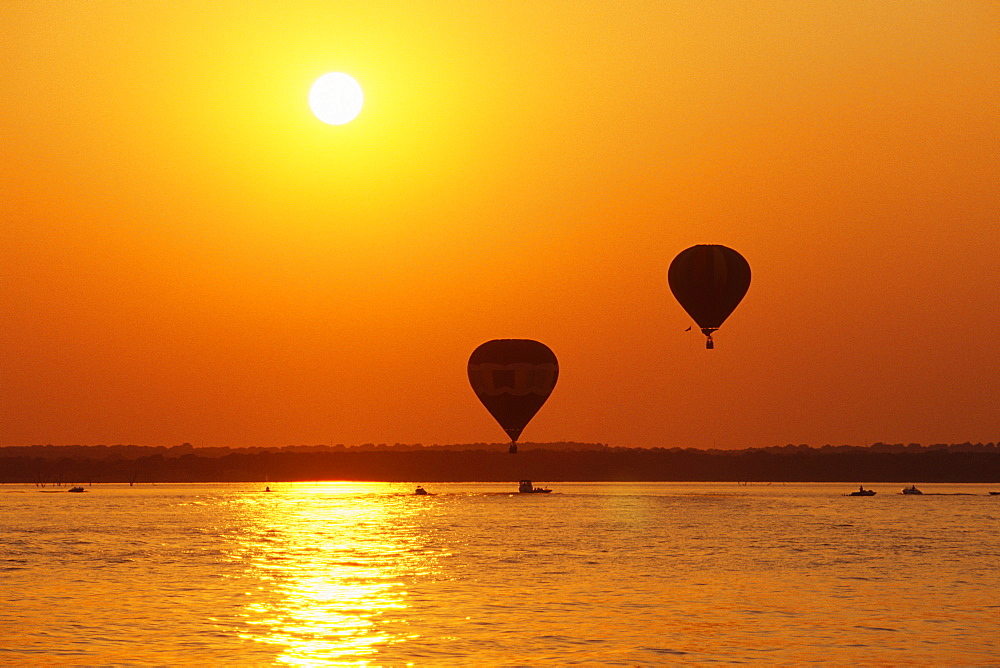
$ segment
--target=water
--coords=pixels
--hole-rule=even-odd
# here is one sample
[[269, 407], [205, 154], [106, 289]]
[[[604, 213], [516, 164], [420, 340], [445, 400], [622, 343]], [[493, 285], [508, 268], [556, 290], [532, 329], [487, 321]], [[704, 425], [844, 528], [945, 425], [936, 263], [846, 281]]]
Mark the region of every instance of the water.
[[427, 484], [432, 496], [412, 496], [413, 485], [373, 483], [271, 483], [272, 493], [262, 493], [263, 484], [122, 486], [97, 484], [82, 495], [18, 485], [0, 485], [0, 664], [427, 665], [651, 665], [673, 663], [1000, 664], [1000, 497], [985, 494], [996, 485], [921, 485], [925, 496], [899, 496], [900, 485], [878, 485], [876, 498], [846, 498], [847, 485], [813, 484], [744, 486], [703, 483], [557, 483], [549, 495], [512, 495], [513, 484]]

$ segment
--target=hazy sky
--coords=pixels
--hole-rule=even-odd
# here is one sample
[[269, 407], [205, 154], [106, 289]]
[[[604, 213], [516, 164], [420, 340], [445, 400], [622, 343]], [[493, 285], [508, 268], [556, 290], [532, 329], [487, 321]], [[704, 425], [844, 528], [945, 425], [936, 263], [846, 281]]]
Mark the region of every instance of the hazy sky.
[[[548, 344], [561, 361], [558, 387], [521, 437], [525, 441], [578, 440], [632, 446], [739, 447], [795, 443], [1000, 441], [1000, 2], [955, 0], [882, 2], [564, 1], [367, 2], [48, 2], [5, 0], [0, 12], [0, 445], [83, 443], [238, 445], [501, 442], [505, 436], [469, 388], [465, 364], [474, 347], [491, 338], [533, 338]], [[667, 288], [666, 269], [677, 252], [697, 243], [720, 243], [739, 250], [752, 266], [754, 283], [709, 350]], [[365, 89], [366, 107], [350, 125], [329, 126], [314, 118], [306, 102], [311, 82], [329, 70], [351, 73]]]

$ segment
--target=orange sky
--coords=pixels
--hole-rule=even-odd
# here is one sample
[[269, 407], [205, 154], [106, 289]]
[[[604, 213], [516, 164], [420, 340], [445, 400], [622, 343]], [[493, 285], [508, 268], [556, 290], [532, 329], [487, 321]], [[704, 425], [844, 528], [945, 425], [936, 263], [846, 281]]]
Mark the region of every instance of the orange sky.
[[[534, 338], [547, 344], [560, 359], [559, 385], [522, 436], [523, 441], [577, 440], [627, 446], [733, 447], [813, 443], [997, 441], [1000, 437], [1000, 3], [947, 0], [920, 2], [460, 2], [7, 2], [0, 13], [0, 445], [87, 443], [238, 445], [500, 442], [505, 436], [471, 392], [464, 367], [473, 348], [490, 338]], [[751, 289], [708, 351], [666, 286], [666, 269], [676, 253], [696, 243], [721, 243], [739, 250], [754, 268]], [[366, 108], [350, 125], [325, 126], [307, 108], [308, 87], [327, 71], [348, 71], [365, 88]]]

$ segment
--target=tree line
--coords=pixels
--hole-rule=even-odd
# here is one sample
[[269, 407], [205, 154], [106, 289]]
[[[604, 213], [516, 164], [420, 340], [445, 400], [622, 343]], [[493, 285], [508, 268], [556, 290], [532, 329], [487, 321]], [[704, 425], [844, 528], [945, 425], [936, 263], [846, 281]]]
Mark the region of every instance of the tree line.
[[0, 448], [0, 483], [52, 484], [190, 482], [239, 482], [337, 480], [404, 482], [503, 482], [527, 478], [538, 481], [671, 481], [914, 483], [929, 482], [1000, 483], [1000, 448], [995, 444], [952, 444], [926, 447], [913, 444], [875, 444], [869, 447], [796, 445], [738, 450], [717, 450], [613, 447], [601, 444], [525, 444], [517, 456], [506, 453], [506, 444], [480, 444], [437, 446], [370, 444], [363, 446], [288, 446], [277, 448], [195, 448], [187, 444], [170, 448], [138, 446], [32, 446]]

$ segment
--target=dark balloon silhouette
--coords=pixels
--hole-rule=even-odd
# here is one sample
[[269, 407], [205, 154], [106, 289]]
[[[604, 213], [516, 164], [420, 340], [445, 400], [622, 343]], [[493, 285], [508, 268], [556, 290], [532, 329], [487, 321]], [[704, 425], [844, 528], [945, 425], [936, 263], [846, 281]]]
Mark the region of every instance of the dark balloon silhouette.
[[468, 362], [468, 376], [473, 389], [482, 403], [511, 439], [509, 453], [517, 453], [516, 441], [524, 428], [545, 402], [554, 388], [558, 375], [558, 363], [555, 355], [547, 346], [536, 341], [523, 339], [503, 339], [487, 341], [475, 349]]
[[675, 298], [694, 320], [706, 337], [706, 349], [714, 348], [712, 333], [719, 328], [741, 301], [748, 289], [751, 279], [751, 270], [746, 260], [736, 251], [722, 245], [697, 245], [683, 251], [674, 258], [668, 270], [668, 283]]

